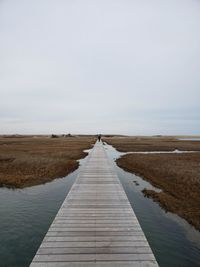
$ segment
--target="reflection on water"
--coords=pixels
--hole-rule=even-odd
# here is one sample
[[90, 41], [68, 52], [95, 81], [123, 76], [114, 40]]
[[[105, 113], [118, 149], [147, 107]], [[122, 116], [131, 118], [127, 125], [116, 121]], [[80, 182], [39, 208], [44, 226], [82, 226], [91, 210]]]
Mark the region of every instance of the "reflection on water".
[[[130, 202], [136, 214], [144, 232], [159, 263], [160, 267], [195, 267], [199, 266], [200, 258], [200, 232], [195, 229], [183, 219], [176, 215], [165, 211], [159, 207], [159, 205], [148, 198], [144, 197], [141, 191], [144, 187], [155, 190], [148, 182], [133, 174], [124, 171], [114, 163], [113, 163]], [[119, 153], [111, 145], [105, 145], [105, 147], [110, 159], [116, 159], [126, 153]], [[139, 185], [138, 186], [134, 183], [135, 179]]]
[[196, 229], [185, 220], [178, 216], [178, 215], [170, 213], [165, 213], [165, 217], [166, 215], [169, 219], [170, 218], [182, 226], [185, 230], [185, 234], [188, 239], [189, 240], [195, 243], [196, 243], [197, 246], [200, 250], [200, 246], [199, 233]]
[[[61, 179], [57, 179], [51, 182], [45, 184], [22, 189], [15, 189], [15, 190], [4, 188], [0, 188], [0, 266], [5, 267], [28, 267], [48, 229], [58, 211], [73, 183], [80, 169], [80, 168], [66, 177]], [[83, 164], [86, 159], [80, 160], [80, 164]]]

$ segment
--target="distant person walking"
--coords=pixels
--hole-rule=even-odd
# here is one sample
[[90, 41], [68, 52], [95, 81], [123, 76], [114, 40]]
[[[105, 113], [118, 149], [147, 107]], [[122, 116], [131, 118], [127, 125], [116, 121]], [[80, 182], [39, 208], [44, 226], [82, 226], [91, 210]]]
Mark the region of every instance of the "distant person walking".
[[98, 136], [98, 140], [100, 143], [101, 139], [101, 134], [99, 134]]

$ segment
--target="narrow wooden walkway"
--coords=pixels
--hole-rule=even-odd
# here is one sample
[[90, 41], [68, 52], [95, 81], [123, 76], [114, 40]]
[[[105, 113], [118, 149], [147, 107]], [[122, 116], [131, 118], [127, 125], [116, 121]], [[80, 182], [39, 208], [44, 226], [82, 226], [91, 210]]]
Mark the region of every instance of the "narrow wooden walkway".
[[47, 233], [30, 267], [128, 267], [157, 267], [158, 265], [129, 202], [122, 186], [109, 160], [102, 143], [96, 143], [83, 169], [78, 176], [64, 202]]

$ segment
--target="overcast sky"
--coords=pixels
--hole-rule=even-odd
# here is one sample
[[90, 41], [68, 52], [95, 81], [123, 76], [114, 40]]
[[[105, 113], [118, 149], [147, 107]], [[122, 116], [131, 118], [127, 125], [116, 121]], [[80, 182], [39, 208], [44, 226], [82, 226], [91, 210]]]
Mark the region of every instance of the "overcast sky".
[[11, 133], [113, 133], [138, 135], [171, 134], [200, 134], [200, 0], [192, 0], [63, 0], [0, 0], [0, 134]]

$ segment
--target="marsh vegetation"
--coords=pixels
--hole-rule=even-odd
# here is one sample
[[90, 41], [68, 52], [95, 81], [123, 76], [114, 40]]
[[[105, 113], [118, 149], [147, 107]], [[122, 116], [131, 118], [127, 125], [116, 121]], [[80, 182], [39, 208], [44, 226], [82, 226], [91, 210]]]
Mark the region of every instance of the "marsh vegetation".
[[46, 136], [16, 136], [8, 137], [2, 136], [0, 139], [0, 186], [15, 187], [20, 188], [44, 183], [53, 179], [65, 176], [76, 169], [80, 164], [76, 161], [86, 156], [87, 154], [84, 150], [91, 148], [95, 140], [93, 136], [87, 137], [82, 136], [80, 137], [73, 137], [67, 138], [65, 137], [53, 138]]

